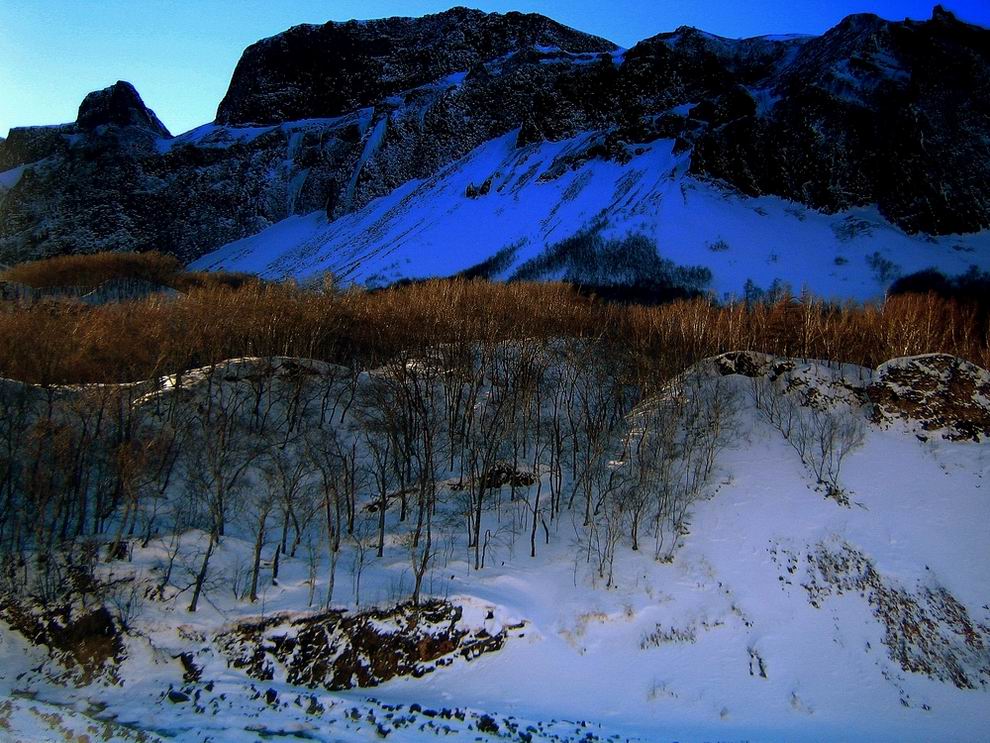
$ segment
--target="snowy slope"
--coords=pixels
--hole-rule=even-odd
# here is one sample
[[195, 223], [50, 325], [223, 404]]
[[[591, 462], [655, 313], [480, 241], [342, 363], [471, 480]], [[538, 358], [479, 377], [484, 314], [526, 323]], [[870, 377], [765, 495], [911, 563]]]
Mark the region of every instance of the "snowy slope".
[[[475, 571], [460, 527], [454, 526], [427, 580], [428, 591], [463, 607], [462, 626], [508, 635], [503, 649], [468, 661], [459, 657], [421, 678], [395, 679], [375, 688], [336, 692], [292, 686], [279, 669], [271, 679], [250, 678], [226, 659], [213, 638], [246, 618], [307, 615], [310, 570], [304, 557], [286, 560], [277, 585], [265, 582], [259, 605], [238, 600], [231, 589], [250, 557], [251, 542], [233, 533], [224, 539], [213, 565], [217, 577], [196, 615], [184, 611], [188, 593], [140, 605], [114, 685], [53, 686], [53, 664], [15, 632], [0, 632], [0, 693], [20, 696], [0, 706], [0, 736], [41, 737], [57, 729], [50, 704], [64, 709], [57, 724], [83, 729], [91, 718], [115, 721], [119, 738], [136, 727], [179, 741], [302, 736], [317, 740], [373, 740], [383, 731], [402, 741], [477, 734], [489, 714], [503, 735], [514, 725], [535, 740], [578, 740], [589, 734], [655, 741], [981, 740], [990, 725], [990, 584], [988, 544], [990, 441], [953, 441], [910, 420], [876, 414], [857, 392], [871, 385], [909, 392], [891, 369], [936, 369], [945, 357], [920, 357], [871, 370], [804, 361], [782, 362], [782, 383], [863, 417], [866, 439], [850, 454], [841, 475], [848, 506], [824, 495], [789, 443], [753, 407], [753, 379], [733, 372], [723, 378], [734, 399], [731, 445], [717, 458], [716, 476], [689, 518], [689, 529], [669, 563], [655, 561], [649, 538], [638, 553], [621, 541], [611, 587], [589, 563], [578, 510], [563, 513], [531, 559], [523, 497], [485, 516], [493, 536], [485, 569]], [[357, 547], [348, 540], [340, 561], [335, 605], [345, 608], [391, 605], [409, 589], [409, 559], [394, 512], [385, 556], [356, 573]], [[151, 576], [167, 555], [169, 540], [163, 537], [102, 569], [111, 576]], [[250, 384], [256, 360], [232, 361], [223, 378]], [[194, 659], [201, 676], [183, 681], [182, 652]], [[971, 401], [986, 422], [990, 398], [977, 390]], [[979, 391], [990, 385], [990, 374], [965, 366]], [[700, 369], [716, 377], [733, 369], [718, 361]], [[185, 377], [182, 388], [195, 391], [204, 377], [194, 372]], [[183, 576], [195, 570], [195, 551], [177, 568]], [[202, 535], [191, 531], [182, 538], [193, 548]], [[315, 374], [333, 370], [313, 363]], [[316, 596], [327, 587], [317, 578]]]
[[[463, 670], [453, 682], [439, 677], [425, 682], [437, 694], [454, 703], [496, 706], [526, 715], [590, 716], [651, 739], [694, 739], [716, 735], [721, 739], [934, 739], [947, 732], [952, 739], [979, 739], [989, 723], [985, 690], [965, 691], [903, 672], [886, 657], [879, 627], [862, 596], [845, 595], [812, 608], [801, 585], [807, 565], [804, 555], [821, 543], [834, 550], [846, 541], [869, 556], [882, 572], [910, 590], [938, 581], [948, 583], [970, 607], [985, 606], [989, 588], [984, 569], [988, 558], [986, 540], [966, 523], [988, 515], [981, 487], [990, 463], [986, 452], [926, 450], [900, 433], [874, 434], [850, 466], [849, 482], [857, 495], [855, 508], [845, 511], [809, 490], [783, 442], [763, 441], [727, 457], [732, 482], [695, 511], [688, 540], [671, 565], [658, 566], [646, 556], [622, 553], [622, 583], [614, 590], [589, 592], [583, 583], [573, 584], [573, 560], [561, 554], [556, 570], [487, 576], [469, 591], [533, 619], [538, 630], [531, 646], [511, 642], [500, 655], [485, 660], [485, 670]], [[643, 638], [660, 626], [695, 638], [642, 649]], [[424, 693], [422, 684], [397, 683], [405, 700]], [[797, 558], [796, 574], [787, 573], [784, 555]], [[905, 483], [904, 461], [919, 462]], [[752, 660], [757, 655], [765, 665], [765, 680]], [[545, 690], [555, 689], [548, 709]]]
[[[805, 286], [823, 297], [864, 299], [879, 296], [895, 277], [933, 266], [953, 276], [973, 265], [990, 269], [990, 233], [937, 237], [908, 235], [883, 219], [872, 207], [828, 215], [776, 197], [750, 198], [686, 175], [689, 153], [675, 154], [672, 139], [627, 148], [627, 164], [596, 158], [589, 151], [601, 138], [590, 132], [568, 140], [515, 147], [515, 132], [485, 144], [427, 180], [409, 182], [358, 211], [328, 223], [322, 212], [288, 218], [253, 236], [229, 244], [193, 262], [192, 267], [255, 272], [267, 278], [293, 277], [304, 280], [329, 270], [345, 281], [375, 286], [401, 279], [455, 274], [500, 254], [508, 259], [498, 275], [507, 279], [521, 263], [577, 232], [602, 225], [603, 236], [622, 237], [635, 232], [656, 240], [660, 255], [679, 264], [708, 266], [713, 272], [712, 288], [717, 296], [741, 295], [747, 278], [766, 289], [779, 280], [798, 292]], [[885, 273], [877, 268], [876, 254], [892, 264]]]

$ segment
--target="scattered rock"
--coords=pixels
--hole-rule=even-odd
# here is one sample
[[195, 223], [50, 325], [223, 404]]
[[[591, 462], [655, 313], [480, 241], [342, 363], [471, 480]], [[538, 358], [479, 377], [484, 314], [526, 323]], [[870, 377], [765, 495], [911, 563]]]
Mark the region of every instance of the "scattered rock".
[[306, 616], [278, 615], [258, 621], [241, 622], [216, 638], [218, 646], [234, 667], [243, 669], [254, 678], [268, 680], [273, 678], [276, 665], [284, 668], [289, 683], [311, 687], [321, 686], [329, 690], [371, 687], [398, 676], [420, 677], [451, 661], [456, 654], [469, 661], [482, 654], [499, 650], [507, 638], [506, 629], [492, 636], [485, 630], [470, 631], [457, 626], [462, 614], [460, 607], [436, 600], [418, 606], [403, 604], [389, 610], [376, 610], [355, 614], [339, 611], [322, 612]]
[[990, 372], [956, 357], [944, 354], [931, 354], [888, 361], [879, 367], [876, 381], [866, 391], [875, 405], [873, 420], [882, 426], [898, 419], [918, 424], [926, 431], [941, 431], [945, 439], [979, 441], [990, 436]]
[[167, 694], [167, 698], [171, 703], [176, 704], [184, 703], [190, 701], [190, 696], [184, 692], [173, 689], [172, 688]]
[[808, 555], [809, 576], [805, 588], [812, 606], [820, 608], [829, 596], [857, 592], [866, 599], [884, 628], [883, 642], [891, 659], [898, 663], [903, 670], [924, 675], [966, 689], [985, 687], [990, 683], [990, 628], [973, 621], [965, 607], [940, 585], [926, 585], [913, 592], [898, 586], [877, 571], [872, 561], [847, 543], [836, 548], [822, 545]]

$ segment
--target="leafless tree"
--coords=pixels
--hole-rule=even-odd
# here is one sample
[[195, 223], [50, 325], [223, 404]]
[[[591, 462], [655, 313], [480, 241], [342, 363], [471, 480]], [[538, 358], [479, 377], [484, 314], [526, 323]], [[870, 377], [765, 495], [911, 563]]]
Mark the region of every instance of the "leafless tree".
[[825, 487], [828, 496], [845, 505], [849, 501], [841, 486], [839, 479], [842, 466], [849, 453], [861, 445], [865, 435], [865, 423], [853, 404], [840, 400], [834, 400], [797, 389], [789, 391], [783, 387], [783, 379], [773, 380], [763, 377], [752, 380], [751, 397], [756, 407], [770, 424], [778, 430], [816, 479], [817, 484]]
[[244, 426], [245, 400], [235, 383], [224, 382], [218, 367], [208, 371], [205, 400], [190, 432], [188, 454], [185, 464], [185, 481], [187, 489], [199, 507], [200, 517], [207, 534], [207, 544], [195, 579], [192, 597], [188, 609], [195, 613], [208, 572], [210, 560], [224, 532], [237, 496], [244, 485], [245, 472], [258, 456], [259, 452], [255, 442], [247, 433]]

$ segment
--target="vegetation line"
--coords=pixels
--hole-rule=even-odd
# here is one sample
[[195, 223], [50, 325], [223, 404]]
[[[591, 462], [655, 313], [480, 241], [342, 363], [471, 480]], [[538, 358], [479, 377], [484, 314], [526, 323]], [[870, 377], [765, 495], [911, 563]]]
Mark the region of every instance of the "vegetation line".
[[779, 296], [771, 302], [718, 303], [706, 298], [686, 299], [659, 306], [619, 305], [586, 295], [566, 283], [494, 282], [461, 278], [432, 280], [378, 291], [336, 291], [284, 284], [266, 284], [239, 276], [186, 274], [163, 265], [158, 255], [117, 258], [75, 256], [15, 267], [2, 276], [47, 287], [58, 281], [97, 282], [122, 275], [145, 276], [185, 292], [175, 299], [155, 298], [97, 306], [68, 302], [0, 303], [0, 376], [40, 384], [138, 381], [244, 356], [304, 357], [363, 368], [375, 368], [403, 353], [453, 342], [565, 337], [595, 339], [620, 360], [633, 381], [648, 388], [702, 358], [735, 349], [874, 366], [892, 357], [931, 352], [947, 352], [986, 367], [990, 365], [990, 342], [986, 311], [933, 294], [907, 294], [871, 304], [832, 304], [810, 297]]

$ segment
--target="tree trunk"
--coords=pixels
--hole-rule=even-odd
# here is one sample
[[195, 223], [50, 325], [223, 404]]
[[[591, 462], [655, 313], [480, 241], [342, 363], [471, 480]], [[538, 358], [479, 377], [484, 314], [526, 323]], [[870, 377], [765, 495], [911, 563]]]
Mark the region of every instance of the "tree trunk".
[[261, 559], [261, 555], [265, 534], [265, 524], [268, 513], [266, 509], [259, 516], [258, 528], [254, 548], [254, 555], [251, 584], [249, 595], [249, 599], [252, 603], [257, 601], [257, 587], [259, 578]]
[[209, 562], [215, 546], [216, 534], [211, 532], [210, 537], [200, 570], [197, 576], [191, 601], [188, 610], [191, 614], [196, 611], [203, 585], [207, 576]]

